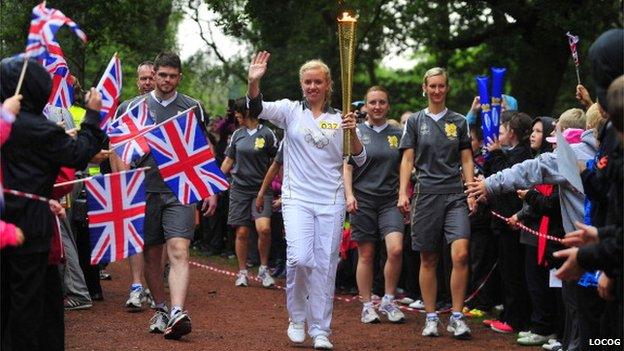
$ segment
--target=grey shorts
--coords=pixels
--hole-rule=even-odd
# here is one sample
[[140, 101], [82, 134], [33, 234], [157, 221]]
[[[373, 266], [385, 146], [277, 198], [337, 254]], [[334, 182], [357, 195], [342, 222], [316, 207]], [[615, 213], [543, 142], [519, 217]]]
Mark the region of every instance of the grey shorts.
[[441, 246], [442, 238], [445, 238], [447, 244], [459, 239], [468, 239], [470, 236], [470, 229], [469, 212], [465, 194], [461, 193], [455, 194], [421, 194], [414, 194], [411, 210], [411, 219], [412, 249], [416, 251], [428, 251], [437, 252]]
[[148, 192], [146, 200], [145, 220], [144, 225], [144, 241], [146, 246], [163, 244], [167, 240], [171, 238], [183, 238], [191, 240], [193, 239], [195, 227], [195, 218], [196, 204], [184, 205], [180, 203], [173, 193], [158, 193]]
[[405, 226], [403, 216], [397, 206], [398, 198], [394, 197], [383, 199], [373, 199], [362, 197], [358, 197], [358, 209], [355, 213], [350, 215], [351, 226], [352, 230], [351, 236], [353, 241], [377, 241], [384, 238], [388, 233], [398, 232], [403, 234]]
[[259, 218], [270, 218], [272, 214], [272, 206], [273, 196], [272, 192], [267, 192], [264, 197], [264, 205], [262, 211], [258, 212], [255, 205], [255, 200], [257, 196], [257, 191], [237, 188], [233, 186], [230, 190], [229, 197], [229, 207], [227, 224], [233, 226], [244, 226], [251, 227], [254, 221]]

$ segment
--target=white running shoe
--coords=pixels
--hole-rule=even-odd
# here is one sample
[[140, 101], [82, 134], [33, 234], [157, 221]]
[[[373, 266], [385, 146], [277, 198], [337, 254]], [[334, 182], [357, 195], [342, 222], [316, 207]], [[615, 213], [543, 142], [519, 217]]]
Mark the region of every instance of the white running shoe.
[[261, 279], [262, 285], [265, 288], [269, 288], [275, 285], [275, 281], [273, 277], [270, 274], [267, 268], [265, 267], [260, 267], [259, 269], [258, 278]]
[[238, 273], [237, 274], [237, 278], [235, 282], [235, 286], [240, 287], [247, 287], [248, 285], [248, 279], [247, 274], [240, 272]]
[[166, 310], [160, 309], [156, 309], [154, 316], [150, 319], [149, 332], [152, 333], [164, 333], [166, 328], [169, 321], [169, 317]]
[[361, 322], [367, 324], [375, 324], [380, 323], [380, 318], [373, 307], [372, 306], [370, 307], [363, 307], [361, 317]]
[[151, 291], [147, 288], [146, 287], [143, 291], [142, 302], [146, 303], [151, 309], [155, 309], [156, 304], [155, 303], [151, 294]]
[[144, 291], [141, 287], [137, 289], [131, 289], [130, 292], [128, 300], [127, 300], [125, 305], [126, 309], [130, 312], [135, 312], [140, 311], [144, 308], [143, 307], [142, 303]]
[[383, 300], [379, 308], [380, 313], [386, 316], [391, 323], [404, 323], [406, 319], [404, 314], [396, 305], [393, 301], [385, 302]]
[[417, 300], [412, 303], [409, 304], [409, 307], [412, 308], [419, 309], [421, 310], [425, 308], [424, 303], [422, 300]]
[[422, 332], [422, 336], [436, 337], [439, 336], [438, 327], [439, 322], [439, 318], [435, 317], [437, 318], [427, 318]]
[[301, 323], [290, 322], [287, 330], [287, 334], [289, 338], [293, 343], [297, 343], [298, 344], [303, 343], [305, 339], [305, 335], [304, 324], [303, 322]]
[[454, 318], [452, 315], [449, 320], [449, 323], [447, 327], [447, 332], [453, 333], [453, 337], [460, 340], [466, 340], [471, 338], [471, 331], [467, 324], [466, 324], [464, 316], [458, 318]]
[[333, 348], [333, 344], [331, 343], [326, 335], [318, 335], [312, 340], [314, 340], [313, 345], [314, 349], [321, 350], [332, 350]]

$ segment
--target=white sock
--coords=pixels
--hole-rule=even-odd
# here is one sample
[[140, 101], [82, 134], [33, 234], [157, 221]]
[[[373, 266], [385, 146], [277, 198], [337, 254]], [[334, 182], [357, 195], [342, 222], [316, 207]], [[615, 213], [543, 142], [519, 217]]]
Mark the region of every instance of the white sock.
[[427, 319], [437, 319], [439, 318], [437, 313], [435, 312], [431, 313], [427, 313], [426, 316]]
[[247, 275], [248, 273], [247, 269], [242, 269], [244, 270], [239, 270], [239, 274], [242, 274]]
[[371, 301], [367, 301], [369, 302], [365, 302], [363, 303], [363, 307], [364, 309], [368, 308], [372, 308], [373, 306], [373, 302]]
[[177, 314], [177, 313], [182, 311], [182, 308], [179, 306], [173, 306], [171, 310], [171, 314], [170, 312], [171, 317], [172, 317]]
[[382, 299], [382, 303], [389, 303], [393, 301], [394, 299], [394, 295], [389, 294], [385, 294]]

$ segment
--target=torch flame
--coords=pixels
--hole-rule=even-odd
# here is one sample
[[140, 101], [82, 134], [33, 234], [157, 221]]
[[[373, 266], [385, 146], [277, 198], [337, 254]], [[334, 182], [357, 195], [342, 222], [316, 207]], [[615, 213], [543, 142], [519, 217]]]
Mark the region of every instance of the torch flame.
[[357, 22], [356, 18], [355, 17], [351, 17], [349, 13], [347, 12], [343, 12], [342, 15], [342, 17], [337, 20], [340, 22]]

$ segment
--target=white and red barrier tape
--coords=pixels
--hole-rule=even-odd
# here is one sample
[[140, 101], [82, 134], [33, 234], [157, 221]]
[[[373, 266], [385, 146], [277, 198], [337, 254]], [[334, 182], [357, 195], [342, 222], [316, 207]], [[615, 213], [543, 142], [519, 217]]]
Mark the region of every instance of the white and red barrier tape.
[[[516, 222], [516, 226], [519, 228], [532, 234], [539, 237], [543, 237], [547, 239], [553, 241], [562, 242], [564, 241], [560, 238], [541, 233], [524, 225], [520, 222]], [[501, 219], [508, 223], [509, 223], [509, 218], [503, 216], [499, 214], [494, 211], [491, 211], [492, 215]]]
[[13, 195], [40, 201], [45, 202], [49, 202], [49, 199], [45, 197], [33, 194], [27, 193], [20, 191], [4, 188], [2, 192]]
[[[228, 270], [222, 269], [207, 265], [192, 261], [189, 261], [189, 264], [194, 266], [208, 270], [213, 272], [222, 274], [235, 277], [236, 273]], [[335, 296], [334, 299], [341, 301], [347, 302], [351, 302], [359, 299], [359, 297], [357, 296], [350, 298], [339, 296]], [[262, 282], [257, 276], [249, 275], [249, 279], [259, 282]], [[285, 290], [284, 286], [275, 283], [274, 288], [281, 290]]]
[[[222, 269], [212, 266], [193, 261], [189, 261], [189, 264], [206, 270], [225, 275], [235, 277], [236, 273], [230, 270]], [[497, 264], [495, 263], [480, 285], [465, 299], [465, 303], [471, 301], [481, 290], [489, 279], [495, 269]], [[346, 302], [348, 303], [360, 300], [360, 296], [348, 297], [335, 295], [333, 299], [340, 301]], [[409, 307], [401, 304], [397, 304], [399, 308], [405, 311], [421, 313], [425, 311]], [[249, 279], [259, 282], [262, 280], [256, 276], [249, 275]], [[284, 286], [275, 283], [274, 288], [281, 290], [285, 290]], [[450, 312], [450, 309], [439, 310], [438, 313], [446, 313]], [[380, 301], [375, 301], [376, 305]]]

